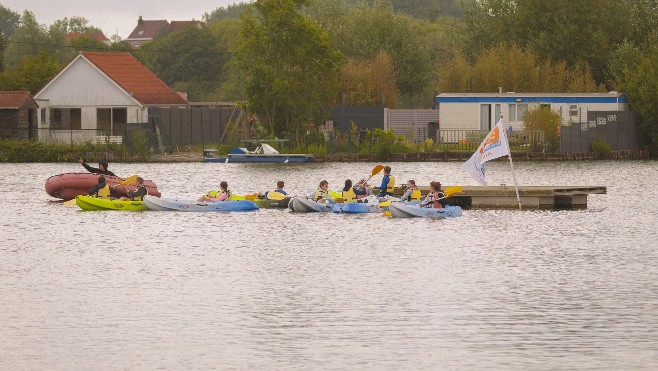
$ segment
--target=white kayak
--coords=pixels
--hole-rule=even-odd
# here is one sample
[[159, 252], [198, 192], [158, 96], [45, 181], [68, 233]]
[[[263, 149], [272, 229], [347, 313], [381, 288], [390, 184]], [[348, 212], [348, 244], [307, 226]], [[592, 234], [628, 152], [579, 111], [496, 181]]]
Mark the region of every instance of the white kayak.
[[447, 206], [444, 208], [433, 208], [421, 207], [416, 204], [410, 204], [395, 202], [389, 205], [388, 207], [392, 217], [398, 218], [422, 217], [439, 219], [451, 217], [458, 217], [462, 215], [462, 209], [458, 206]]
[[160, 211], [188, 211], [203, 212], [212, 211], [216, 212], [241, 211], [249, 211], [258, 210], [259, 208], [256, 204], [251, 201], [243, 200], [211, 202], [200, 202], [192, 200], [184, 200], [160, 198], [152, 196], [144, 196], [144, 202], [149, 209]]
[[307, 198], [299, 196], [294, 196], [290, 201], [288, 206], [291, 211], [298, 212], [328, 212], [333, 210], [334, 204], [333, 202], [324, 202], [326, 203], [317, 202]]

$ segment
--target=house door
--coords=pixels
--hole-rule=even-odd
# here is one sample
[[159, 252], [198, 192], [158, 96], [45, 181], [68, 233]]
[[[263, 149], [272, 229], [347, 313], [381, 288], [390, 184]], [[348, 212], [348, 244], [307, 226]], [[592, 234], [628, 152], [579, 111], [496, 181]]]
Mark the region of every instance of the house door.
[[501, 117], [501, 106], [500, 104], [496, 104], [495, 107], [495, 113], [493, 118], [495, 122], [492, 122], [492, 124], [494, 124], [498, 122], [498, 121]]
[[489, 104], [482, 104], [480, 107], [480, 130], [487, 131], [491, 130], [491, 105]]

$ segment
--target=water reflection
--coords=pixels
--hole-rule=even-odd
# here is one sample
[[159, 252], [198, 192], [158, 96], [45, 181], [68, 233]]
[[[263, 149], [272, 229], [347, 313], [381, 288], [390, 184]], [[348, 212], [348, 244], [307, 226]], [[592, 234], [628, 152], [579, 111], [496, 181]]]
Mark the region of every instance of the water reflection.
[[[6, 214], [0, 225], [0, 368], [89, 368], [386, 369], [489, 368], [504, 369], [651, 368], [658, 360], [658, 277], [655, 223], [657, 172], [652, 162], [599, 162], [559, 163], [518, 163], [519, 183], [527, 185], [605, 185], [609, 194], [590, 196], [587, 211], [467, 211], [462, 218], [441, 221], [388, 219], [378, 215], [303, 215], [277, 209], [244, 214], [141, 212], [129, 213], [83, 212], [52, 202], [42, 189], [46, 175], [79, 169], [73, 164], [0, 164], [0, 198]], [[192, 197], [226, 179], [235, 192], [267, 190], [281, 178], [292, 193], [306, 193], [324, 178], [334, 185], [369, 174], [372, 164], [316, 164], [305, 166], [206, 164], [115, 164], [112, 169], [123, 175], [137, 173], [156, 180], [164, 197]], [[437, 178], [445, 184], [473, 184], [455, 163], [391, 164], [398, 179], [416, 179], [421, 185]], [[492, 184], [511, 183], [504, 163], [495, 163], [487, 169]]]

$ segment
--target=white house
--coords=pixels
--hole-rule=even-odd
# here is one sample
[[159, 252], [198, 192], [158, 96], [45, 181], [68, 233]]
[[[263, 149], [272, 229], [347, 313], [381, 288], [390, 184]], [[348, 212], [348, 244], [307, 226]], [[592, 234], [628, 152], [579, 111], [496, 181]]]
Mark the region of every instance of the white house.
[[188, 102], [173, 90], [128, 52], [81, 52], [34, 97], [40, 108], [38, 123], [39, 130], [40, 140], [50, 142], [55, 141], [64, 143], [94, 141], [98, 137], [111, 137], [116, 141], [121, 141], [121, 136], [125, 135], [127, 123], [148, 123], [148, 110], [152, 107], [174, 107], [187, 106]]
[[490, 130], [496, 123], [502, 114], [504, 122], [510, 124], [514, 130], [523, 130], [523, 116], [526, 111], [541, 106], [545, 106], [560, 114], [562, 123], [576, 123], [587, 122], [587, 111], [628, 111], [628, 100], [626, 94], [615, 92], [608, 93], [444, 93], [436, 96], [435, 100], [439, 108], [440, 130]]

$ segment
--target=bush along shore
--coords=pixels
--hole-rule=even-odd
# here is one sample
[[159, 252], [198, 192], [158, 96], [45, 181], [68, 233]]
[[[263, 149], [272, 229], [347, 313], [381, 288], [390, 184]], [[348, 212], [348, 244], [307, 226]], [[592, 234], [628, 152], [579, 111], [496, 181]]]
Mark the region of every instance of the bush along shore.
[[[196, 162], [202, 160], [203, 147], [197, 146], [176, 147], [166, 152], [149, 155], [146, 151], [130, 151], [128, 147], [120, 144], [96, 144], [86, 143], [77, 145], [44, 143], [35, 141], [0, 140], [0, 162], [11, 163], [46, 162], [75, 162], [81, 157], [90, 162], [100, 161], [119, 162]], [[352, 152], [330, 151], [325, 147], [317, 145], [291, 148], [288, 152], [313, 154], [317, 162], [379, 162], [383, 161], [404, 162], [448, 161], [465, 161], [472, 155], [472, 151], [447, 151], [440, 148], [409, 146], [402, 148], [386, 148], [382, 150]], [[521, 161], [567, 160], [632, 159], [650, 159], [652, 154], [648, 151], [604, 151], [599, 150], [584, 153], [568, 154], [552, 152], [512, 151], [513, 159]], [[222, 144], [222, 153], [228, 152], [228, 146]]]

